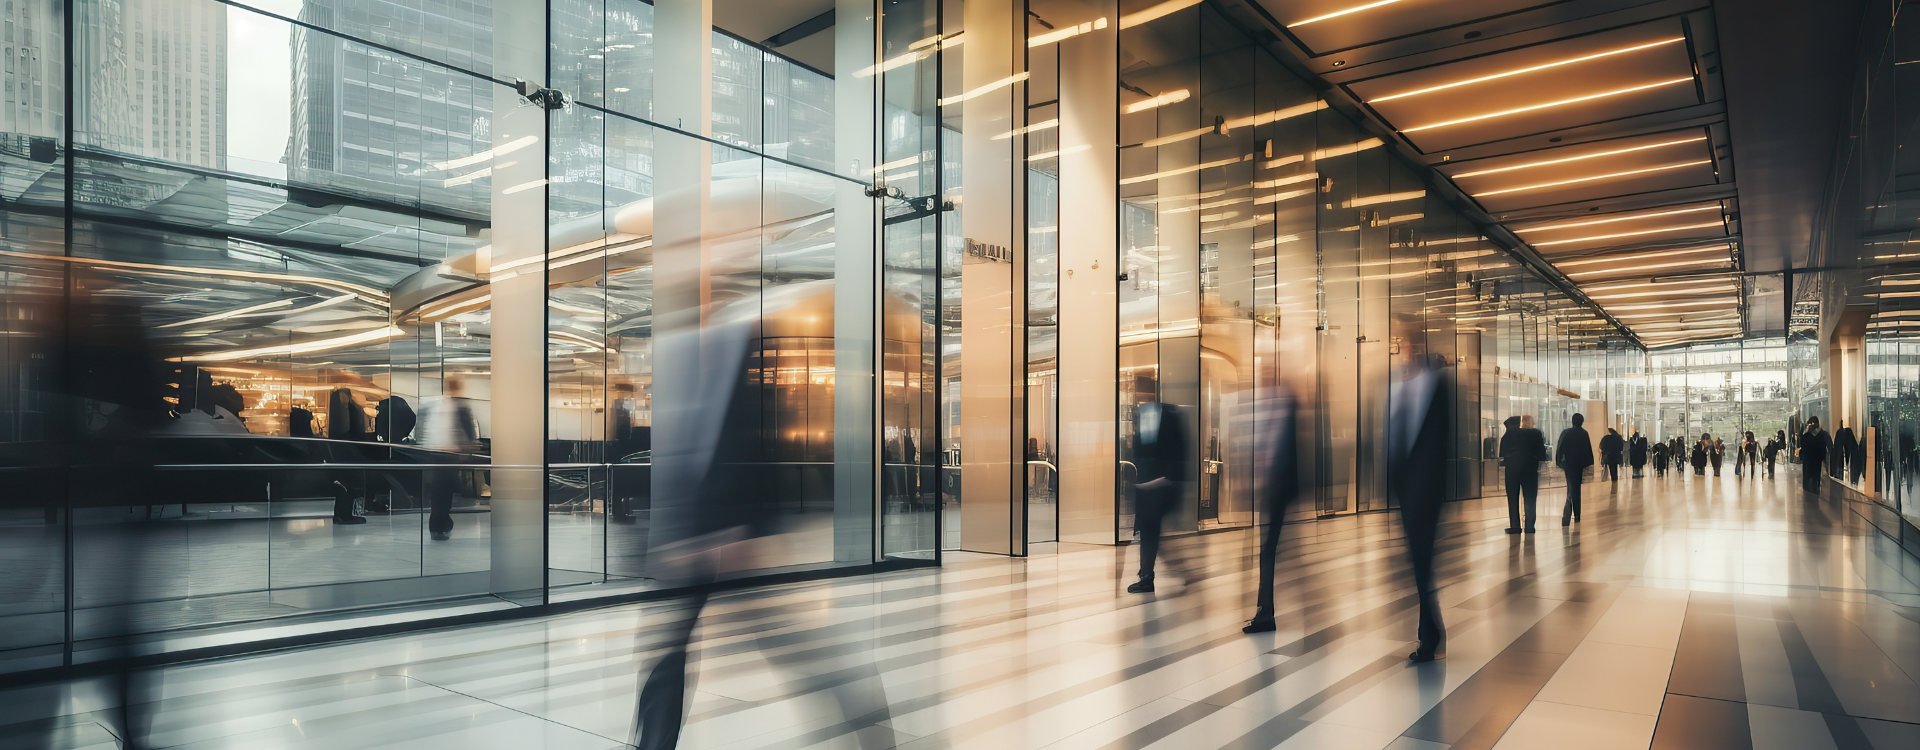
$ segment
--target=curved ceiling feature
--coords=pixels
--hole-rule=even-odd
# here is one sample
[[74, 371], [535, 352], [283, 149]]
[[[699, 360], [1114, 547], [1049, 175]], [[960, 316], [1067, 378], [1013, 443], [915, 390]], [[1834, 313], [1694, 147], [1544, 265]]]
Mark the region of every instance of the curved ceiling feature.
[[1431, 168], [1433, 187], [1460, 203], [1498, 241], [1569, 290], [1625, 333], [1650, 348], [1744, 336], [1746, 277], [1714, 7], [1708, 0], [1226, 0], [1245, 22], [1263, 24], [1274, 33], [1280, 50], [1329, 83], [1332, 105], [1356, 112], [1382, 133], [1391, 134], [1402, 154]]

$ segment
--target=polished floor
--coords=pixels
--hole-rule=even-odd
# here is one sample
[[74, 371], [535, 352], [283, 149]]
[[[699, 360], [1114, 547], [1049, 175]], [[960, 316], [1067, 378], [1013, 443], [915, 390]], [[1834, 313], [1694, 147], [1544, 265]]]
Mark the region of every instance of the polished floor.
[[[1774, 479], [1674, 476], [1587, 485], [1584, 521], [1560, 527], [1561, 490], [1543, 492], [1539, 534], [1508, 536], [1503, 500], [1463, 503], [1449, 511], [1440, 561], [1449, 637], [1447, 660], [1410, 667], [1414, 600], [1393, 515], [1348, 516], [1286, 527], [1278, 633], [1247, 636], [1237, 630], [1250, 607], [1251, 535], [1230, 531], [1187, 540], [1158, 595], [1125, 595], [1132, 549], [1067, 545], [1024, 560], [956, 554], [941, 568], [728, 593], [710, 604], [699, 632], [697, 691], [681, 747], [720, 748], [1341, 748], [1411, 750], [1486, 748], [1920, 748], [1920, 564], [1843, 500], [1802, 495], [1796, 474]], [[635, 692], [659, 652], [659, 625], [684, 613], [668, 602], [173, 667], [139, 678], [137, 722], [153, 748], [622, 748], [632, 740]], [[115, 691], [100, 681], [0, 693], [0, 747], [111, 748], [116, 712], [99, 710]]]

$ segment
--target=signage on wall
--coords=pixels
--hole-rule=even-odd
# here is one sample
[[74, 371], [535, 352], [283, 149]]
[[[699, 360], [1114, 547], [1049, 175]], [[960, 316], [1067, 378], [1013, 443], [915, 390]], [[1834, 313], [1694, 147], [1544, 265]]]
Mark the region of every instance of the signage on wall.
[[965, 251], [968, 256], [982, 259], [991, 262], [1011, 263], [1013, 259], [1010, 248], [1004, 245], [998, 245], [979, 242], [968, 237], [965, 241]]

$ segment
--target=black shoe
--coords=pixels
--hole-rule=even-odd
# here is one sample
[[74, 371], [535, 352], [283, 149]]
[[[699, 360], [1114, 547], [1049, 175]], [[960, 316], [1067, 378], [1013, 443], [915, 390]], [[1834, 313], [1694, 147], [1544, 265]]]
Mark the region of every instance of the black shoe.
[[358, 516], [346, 516], [344, 517], [335, 517], [334, 522], [339, 525], [349, 525], [364, 524], [368, 522], [366, 518]]
[[1533, 534], [1537, 532], [1533, 527], [1529, 527], [1525, 529], [1524, 533], [1529, 534]]
[[1247, 625], [1242, 628], [1243, 633], [1250, 634], [1272, 632], [1276, 631], [1277, 627], [1274, 619], [1270, 617], [1265, 618], [1257, 617], [1250, 621]]
[[1521, 529], [1516, 527], [1510, 527], [1503, 530], [1507, 534], [1517, 534], [1521, 533]]
[[1133, 584], [1129, 585], [1127, 589], [1127, 593], [1151, 593], [1155, 591], [1155, 587], [1151, 578], [1142, 578]]
[[447, 532], [431, 532], [431, 539], [434, 541], [446, 541], [450, 540], [450, 534]]

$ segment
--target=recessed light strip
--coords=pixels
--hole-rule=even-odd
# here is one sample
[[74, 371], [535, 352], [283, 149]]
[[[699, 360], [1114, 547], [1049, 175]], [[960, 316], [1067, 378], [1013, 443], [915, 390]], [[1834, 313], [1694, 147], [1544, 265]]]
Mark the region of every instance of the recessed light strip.
[[1663, 259], [1687, 255], [1712, 252], [1727, 254], [1730, 261], [1731, 245], [1716, 246], [1657, 251], [1642, 253], [1614, 255], [1602, 255], [1594, 257], [1562, 261], [1555, 261], [1555, 265], [1562, 268], [1600, 263], [1613, 263], [1643, 259], [1658, 258]]
[[1695, 161], [1627, 171], [1598, 175], [1478, 193], [1474, 193], [1474, 197], [1487, 197], [1518, 192], [1552, 188], [1581, 183], [1604, 180], [1702, 165], [1711, 164], [1710, 160]]
[[1681, 225], [1630, 232], [1592, 236], [1570, 239], [1528, 243], [1536, 248], [1557, 245], [1578, 243], [1612, 239], [1693, 229], [1724, 227], [1723, 222], [1712, 222], [1699, 224]]
[[1623, 154], [1669, 146], [1700, 142], [1706, 140], [1705, 136], [1694, 138], [1670, 141], [1633, 147], [1593, 153], [1497, 168], [1481, 170], [1452, 175], [1453, 179], [1460, 179], [1572, 162]]
[[1693, 81], [1693, 77], [1689, 76], [1630, 87], [1533, 105], [1409, 128], [1401, 129], [1402, 134], [1441, 128], [1572, 104], [1589, 101]]
[[1288, 24], [1289, 29], [1317, 22], [1331, 19], [1388, 5], [1396, 3], [1401, 0], [1377, 0], [1377, 1], [1337, 11]]
[[1525, 232], [1548, 231], [1605, 224], [1638, 219], [1659, 217], [1719, 209], [1720, 205], [1714, 204], [1660, 212], [1625, 215], [1609, 218], [1561, 224], [1546, 224], [1524, 227], [1513, 227], [1514, 232]]
[[1368, 103], [1375, 103], [1419, 95], [1553, 68], [1661, 46], [1677, 42], [1684, 41], [1684, 37], [1673, 37], [1652, 42], [1508, 71], [1440, 85], [1399, 93], [1368, 100]]

